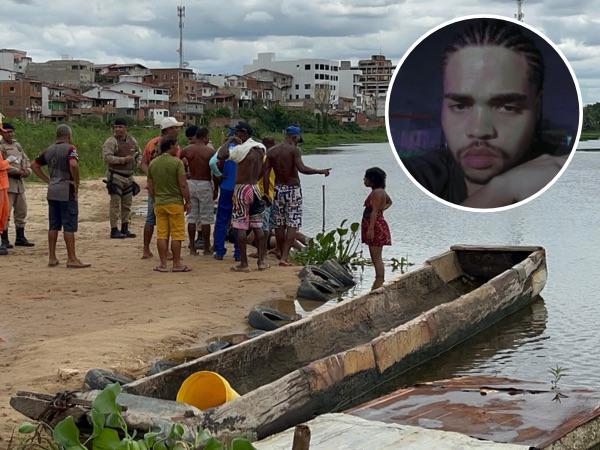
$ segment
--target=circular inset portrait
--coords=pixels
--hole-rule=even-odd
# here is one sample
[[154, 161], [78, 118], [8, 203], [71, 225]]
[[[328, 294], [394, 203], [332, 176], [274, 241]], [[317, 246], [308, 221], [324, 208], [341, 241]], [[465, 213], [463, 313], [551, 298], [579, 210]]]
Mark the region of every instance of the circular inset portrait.
[[523, 204], [539, 195], [552, 185], [566, 168], [575, 150], [581, 127], [582, 108], [579, 87], [571, 67], [555, 45], [538, 32], [520, 22], [495, 16], [471, 16], [446, 23], [432, 30], [419, 39], [403, 57], [393, 76], [386, 105], [386, 124], [389, 137], [401, 166], [419, 188], [434, 198], [450, 206], [473, 211], [494, 211], [507, 209]]

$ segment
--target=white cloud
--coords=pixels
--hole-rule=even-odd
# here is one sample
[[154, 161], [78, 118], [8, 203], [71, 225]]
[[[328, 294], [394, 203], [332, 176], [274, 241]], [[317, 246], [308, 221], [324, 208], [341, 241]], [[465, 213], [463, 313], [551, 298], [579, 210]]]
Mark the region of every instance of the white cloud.
[[[396, 62], [414, 41], [430, 28], [458, 16], [486, 13], [512, 17], [516, 9], [516, 2], [505, 0], [457, 0], [450, 3], [437, 0], [331, 0], [327, 2], [300, 0], [181, 0], [186, 6], [184, 56], [194, 69], [205, 72], [238, 73], [261, 51], [273, 51], [281, 59], [308, 57], [359, 60], [380, 52]], [[95, 62], [139, 62], [149, 66], [175, 66], [178, 62], [178, 32], [176, 6], [180, 1], [134, 0], [54, 0], [48, 3], [37, 0], [3, 1], [3, 13], [0, 17], [0, 42], [3, 47], [26, 50], [37, 62], [57, 58], [66, 53], [75, 58], [91, 60]], [[541, 30], [560, 47], [572, 64], [579, 78], [591, 82], [600, 79], [600, 17], [597, 0], [582, 0], [575, 2], [560, 0], [528, 0], [524, 3], [525, 21]], [[600, 83], [581, 85], [584, 102], [596, 101]]]
[[261, 24], [270, 22], [274, 19], [272, 15], [264, 11], [255, 11], [248, 14], [244, 17], [244, 22]]

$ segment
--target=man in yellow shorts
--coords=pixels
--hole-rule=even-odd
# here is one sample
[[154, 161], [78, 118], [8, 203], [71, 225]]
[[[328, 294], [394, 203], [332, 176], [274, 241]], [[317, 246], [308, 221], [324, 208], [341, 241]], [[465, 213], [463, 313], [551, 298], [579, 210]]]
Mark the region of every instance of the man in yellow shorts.
[[185, 237], [185, 219], [184, 214], [190, 210], [190, 199], [184, 165], [177, 155], [179, 148], [176, 137], [166, 136], [160, 140], [160, 155], [153, 159], [149, 166], [148, 171], [147, 185], [149, 193], [153, 199], [157, 230], [157, 248], [161, 264], [153, 269], [159, 272], [167, 272], [168, 239], [171, 238], [171, 249], [173, 256], [173, 263], [172, 272], [188, 272], [192, 269], [181, 263], [181, 244]]

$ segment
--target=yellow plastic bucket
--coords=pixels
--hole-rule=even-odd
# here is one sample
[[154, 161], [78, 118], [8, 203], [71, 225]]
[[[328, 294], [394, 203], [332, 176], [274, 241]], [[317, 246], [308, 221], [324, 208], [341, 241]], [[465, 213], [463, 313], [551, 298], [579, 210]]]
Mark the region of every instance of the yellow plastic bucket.
[[240, 396], [230, 385], [227, 380], [217, 373], [210, 371], [199, 371], [189, 376], [182, 384], [177, 394], [176, 401], [189, 404], [201, 409], [206, 409], [217, 406]]

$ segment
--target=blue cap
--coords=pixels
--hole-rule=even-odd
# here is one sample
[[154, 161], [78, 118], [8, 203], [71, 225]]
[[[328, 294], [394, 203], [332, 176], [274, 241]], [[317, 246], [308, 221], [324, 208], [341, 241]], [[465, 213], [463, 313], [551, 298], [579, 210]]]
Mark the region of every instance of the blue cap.
[[285, 133], [291, 135], [297, 135], [297, 136], [301, 135], [301, 131], [300, 127], [294, 125], [290, 125], [285, 129]]

